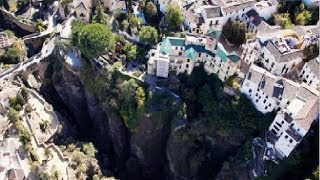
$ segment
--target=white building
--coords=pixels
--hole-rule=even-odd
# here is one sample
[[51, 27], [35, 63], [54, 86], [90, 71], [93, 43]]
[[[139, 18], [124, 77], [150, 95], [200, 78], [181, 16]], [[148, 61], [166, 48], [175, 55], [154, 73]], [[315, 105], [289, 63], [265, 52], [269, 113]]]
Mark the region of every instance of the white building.
[[266, 20], [270, 19], [272, 16], [277, 10], [278, 2], [275, 0], [262, 0], [264, 1], [260, 1], [254, 4], [254, 9], [260, 16]]
[[269, 128], [268, 138], [268, 142], [271, 143], [276, 151], [276, 156], [279, 158], [287, 157], [302, 139], [308, 131], [312, 123], [318, 115], [319, 101], [319, 92], [305, 83], [300, 84], [280, 76], [276, 76], [262, 68], [252, 64], [241, 86], [241, 92], [245, 94], [252, 102], [255, 106], [257, 110], [263, 113], [277, 111], [277, 114]]
[[219, 42], [218, 44], [216, 39], [209, 36], [203, 36], [187, 35], [186, 38], [177, 38], [169, 37], [163, 38], [162, 42], [158, 44], [157, 49], [149, 51], [149, 55], [150, 57], [148, 63], [148, 74], [153, 74], [160, 77], [168, 77], [170, 72], [177, 74], [182, 73], [186, 73], [190, 74], [192, 71], [194, 66], [198, 66], [200, 63], [204, 63], [205, 70], [209, 73], [213, 73], [217, 74], [219, 78], [223, 81], [235, 73], [239, 64], [239, 57], [233, 52], [229, 54]]
[[74, 0], [72, 4], [73, 9], [75, 10], [76, 16], [77, 19], [83, 22], [90, 22], [91, 18], [92, 8], [92, 0]]
[[254, 0], [233, 0], [229, 1], [223, 0], [215, 0], [217, 1], [207, 0], [202, 1], [186, 0], [182, 5], [185, 18], [184, 25], [189, 29], [191, 33], [206, 34], [208, 30], [213, 29], [217, 30], [221, 30], [223, 26], [227, 21], [228, 19], [237, 20], [242, 20], [244, 14], [248, 12], [252, 8], [254, 4]]
[[288, 107], [278, 112], [274, 120], [269, 128], [269, 132], [268, 140], [273, 144], [279, 158], [281, 159], [285, 157], [288, 157], [295, 147], [298, 145], [309, 130], [314, 120], [318, 117], [319, 113], [319, 92], [311, 88], [307, 84], [302, 84], [297, 92], [295, 97], [289, 105]]
[[300, 78], [306, 83], [310, 86], [314, 88], [319, 88], [319, 72], [320, 64], [319, 66], [320, 60], [320, 58], [318, 57], [314, 59], [313, 59], [308, 62], [305, 63], [300, 73]]
[[248, 13], [243, 14], [242, 19], [246, 24], [247, 26], [246, 25], [247, 29], [247, 32], [256, 33], [257, 33], [258, 29], [258, 27], [261, 23], [263, 21], [262, 17], [260, 17], [257, 11], [253, 9], [252, 9], [247, 12]]
[[[296, 46], [294, 37], [290, 37], [285, 39], [283, 38], [268, 40], [264, 42], [262, 42], [262, 45], [261, 62], [266, 69], [272, 73], [278, 75], [282, 75], [290, 72], [294, 69], [296, 65], [302, 62], [303, 56], [302, 50], [298, 49]], [[295, 44], [291, 45], [287, 42], [291, 42]]]
[[263, 113], [271, 112], [275, 110], [283, 109], [289, 105], [291, 101], [294, 97], [297, 90], [299, 89], [300, 85], [288, 79], [276, 76], [264, 69], [253, 64], [252, 64], [242, 84], [241, 88], [241, 92], [245, 94], [252, 102], [255, 106], [257, 110]]

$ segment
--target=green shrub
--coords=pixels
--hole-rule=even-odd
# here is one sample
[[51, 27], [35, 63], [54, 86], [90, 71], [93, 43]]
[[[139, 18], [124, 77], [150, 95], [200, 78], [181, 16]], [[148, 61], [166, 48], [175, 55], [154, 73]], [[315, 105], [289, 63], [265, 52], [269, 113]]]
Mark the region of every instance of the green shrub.
[[26, 104], [26, 102], [24, 98], [21, 94], [17, 94], [16, 98], [16, 102], [18, 105], [19, 103], [21, 107], [22, 106]]
[[33, 110], [31, 105], [30, 104], [26, 104], [25, 108], [25, 112], [29, 113], [33, 111], [31, 110]]
[[18, 105], [15, 105], [14, 109], [17, 111], [21, 111], [22, 109], [21, 105], [20, 104], [16, 104]]
[[16, 105], [16, 97], [9, 97], [9, 103], [10, 107], [15, 107]]

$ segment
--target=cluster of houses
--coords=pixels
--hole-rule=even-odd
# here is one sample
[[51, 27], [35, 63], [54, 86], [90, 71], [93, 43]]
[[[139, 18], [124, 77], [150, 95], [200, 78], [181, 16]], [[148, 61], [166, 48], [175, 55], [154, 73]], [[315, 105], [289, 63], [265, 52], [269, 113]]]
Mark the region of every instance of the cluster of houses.
[[[190, 74], [195, 66], [204, 63], [205, 70], [209, 73], [215, 73], [223, 82], [236, 73], [242, 79], [241, 90], [252, 102], [258, 111], [265, 113], [276, 111], [277, 115], [268, 130], [267, 137], [268, 150], [264, 158], [275, 160], [287, 157], [300, 142], [309, 130], [312, 124], [319, 116], [319, 75], [320, 61], [319, 57], [304, 63], [304, 49], [315, 44], [319, 44], [319, 24], [311, 26], [296, 26], [291, 29], [284, 30], [279, 26], [270, 26], [264, 21], [270, 18], [277, 8], [278, 2], [271, 0], [257, 2], [252, 0], [187, 0], [183, 1], [175, 0], [170, 1], [160, 0], [155, 0], [155, 4], [159, 6], [162, 13], [166, 14], [166, 6], [173, 1], [181, 7], [185, 18], [184, 27], [189, 31], [185, 38], [164, 37], [157, 47], [149, 51], [148, 73], [165, 78], [172, 74], [186, 73]], [[228, 52], [224, 46], [226, 43], [219, 43], [222, 27], [228, 19], [237, 20], [243, 22], [247, 25], [247, 31], [256, 34], [256, 38], [248, 39], [242, 47], [242, 54], [235, 51]]]
[[[265, 156], [270, 159], [281, 159], [289, 156], [292, 151], [299, 143], [309, 130], [313, 122], [319, 115], [319, 57], [304, 63], [304, 49], [315, 44], [319, 44], [319, 24], [311, 26], [296, 26], [291, 29], [283, 29], [279, 26], [270, 26], [265, 22], [277, 11], [278, 1], [274, 0], [256, 1], [250, 0], [154, 0], [160, 11], [165, 15], [168, 4], [174, 2], [180, 7], [185, 17], [184, 27], [188, 32], [184, 38], [170, 37], [163, 37], [160, 43], [153, 49], [149, 51], [149, 56], [147, 73], [159, 77], [166, 78], [171, 74], [185, 73], [190, 74], [195, 66], [203, 62], [206, 72], [216, 74], [223, 82], [236, 73], [242, 79], [241, 90], [252, 102], [258, 111], [265, 113], [276, 111], [277, 115], [268, 130], [267, 137], [268, 151]], [[219, 42], [223, 26], [229, 19], [240, 21], [246, 24], [248, 32], [255, 33], [255, 38], [247, 40], [242, 47], [242, 52], [230, 50], [228, 42]], [[76, 17], [82, 21], [89, 22], [92, 14], [92, 1], [76, 0], [68, 6], [75, 11]], [[123, 1], [111, 0], [101, 0], [104, 8], [110, 12], [125, 6]], [[314, 4], [313, 0], [309, 0], [308, 4]]]

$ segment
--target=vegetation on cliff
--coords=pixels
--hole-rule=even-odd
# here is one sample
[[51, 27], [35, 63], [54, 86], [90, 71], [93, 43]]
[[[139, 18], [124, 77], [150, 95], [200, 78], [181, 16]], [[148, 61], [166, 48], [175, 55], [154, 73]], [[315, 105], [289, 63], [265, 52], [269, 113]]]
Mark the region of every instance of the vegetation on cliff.
[[[264, 115], [256, 110], [248, 99], [242, 95], [231, 96], [227, 95], [223, 92], [223, 83], [213, 74], [209, 75], [204, 71], [203, 65], [194, 68], [193, 72], [189, 76], [185, 74], [179, 76], [181, 84], [179, 89], [182, 99], [186, 105], [186, 112], [189, 123], [183, 128], [177, 131], [173, 132], [168, 144], [168, 150], [170, 162], [175, 164], [175, 171], [185, 177], [190, 178], [204, 179], [213, 178], [217, 175], [224, 162], [232, 155], [235, 154], [239, 147], [247, 140], [263, 132], [267, 127], [273, 118], [273, 115]], [[180, 149], [179, 153], [176, 149]]]
[[137, 126], [137, 117], [143, 110], [145, 105], [145, 101], [146, 95], [144, 88], [144, 84], [121, 74], [119, 70], [122, 66], [121, 62], [115, 63], [107, 69], [101, 70], [98, 75], [94, 75], [95, 72], [93, 70], [89, 65], [83, 68], [81, 74], [81, 78], [84, 82], [85, 86], [87, 87], [99, 98], [105, 109], [108, 109], [109, 111], [118, 112], [128, 128], [133, 131], [134, 131]]
[[72, 24], [72, 42], [74, 46], [78, 48], [83, 55], [87, 58], [95, 58], [102, 54], [107, 52], [112, 49], [115, 45], [115, 42], [111, 28], [109, 25], [101, 24], [98, 23], [88, 24], [81, 23], [80, 21], [77, 21]]

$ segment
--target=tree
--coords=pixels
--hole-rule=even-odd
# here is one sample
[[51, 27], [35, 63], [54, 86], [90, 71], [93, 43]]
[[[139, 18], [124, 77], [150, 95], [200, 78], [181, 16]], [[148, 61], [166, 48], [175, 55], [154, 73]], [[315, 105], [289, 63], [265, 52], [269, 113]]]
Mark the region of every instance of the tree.
[[133, 43], [127, 42], [124, 47], [123, 49], [126, 55], [126, 58], [130, 60], [132, 60], [136, 59], [137, 53], [137, 46], [132, 44]]
[[157, 8], [152, 1], [149, 1], [144, 8], [144, 13], [147, 19], [147, 21], [152, 21], [152, 20], [158, 13]]
[[299, 25], [303, 25], [308, 24], [308, 23], [311, 19], [312, 15], [311, 12], [306, 9], [305, 8], [304, 3], [302, 3], [296, 8], [295, 17], [295, 24]]
[[39, 176], [39, 180], [50, 180], [50, 175], [48, 173], [44, 172], [41, 172], [37, 175]]
[[290, 14], [289, 13], [286, 13], [282, 14], [275, 14], [274, 17], [275, 23], [282, 26], [283, 28], [288, 29], [292, 28], [293, 24], [292, 26], [292, 22], [290, 18]]
[[130, 14], [129, 17], [129, 23], [130, 27], [134, 28], [138, 28], [139, 24], [139, 21], [137, 17], [136, 17], [132, 14]]
[[20, 115], [19, 114], [15, 109], [11, 108], [10, 107], [8, 115], [8, 119], [9, 123], [14, 124], [20, 120]]
[[22, 97], [26, 100], [28, 100], [30, 96], [29, 91], [24, 87], [22, 87], [21, 92]]
[[90, 143], [83, 144], [82, 149], [82, 150], [84, 153], [92, 158], [94, 158], [96, 153], [97, 153], [97, 151], [94, 146], [93, 143], [90, 142]]
[[50, 122], [47, 120], [41, 120], [43, 121], [39, 123], [40, 128], [42, 132], [45, 132], [46, 130], [49, 126]]
[[141, 42], [149, 45], [152, 45], [156, 43], [158, 37], [158, 33], [156, 29], [154, 27], [150, 26], [143, 26], [139, 33], [139, 37]]
[[105, 53], [113, 48], [115, 44], [113, 35], [110, 26], [96, 23], [92, 23], [94, 24], [88, 24], [83, 26], [81, 30], [77, 32], [75, 32], [78, 39], [76, 41], [76, 45], [84, 56], [88, 58], [93, 58], [97, 57], [102, 54]]
[[230, 42], [234, 44], [239, 45], [243, 44], [245, 42], [246, 34], [246, 27], [244, 24], [237, 21], [235, 22], [230, 19], [229, 19], [225, 25], [223, 26], [222, 31], [222, 35]]
[[36, 26], [39, 32], [41, 32], [45, 30], [46, 26], [43, 22], [43, 20], [42, 19], [38, 19], [37, 21], [37, 25]]
[[122, 26], [122, 28], [124, 31], [128, 31], [129, 26], [129, 22], [127, 20], [123, 20], [121, 24]]
[[54, 170], [53, 171], [51, 175], [51, 178], [54, 180], [59, 180], [61, 175], [60, 171], [56, 169]]
[[12, 46], [8, 48], [4, 54], [3, 59], [5, 64], [16, 64], [22, 61], [23, 59], [24, 49], [21, 43], [19, 42], [14, 42]]
[[95, 12], [95, 15], [93, 17], [93, 22], [96, 23], [105, 24], [105, 25], [109, 24], [110, 19], [109, 15], [105, 13], [102, 5], [100, 2], [101, 1], [98, 1]]
[[136, 99], [137, 105], [139, 110], [142, 110], [144, 106], [145, 102], [145, 92], [143, 88], [142, 87], [138, 87], [136, 91]]
[[44, 149], [44, 154], [43, 155], [45, 156], [46, 160], [47, 160], [52, 157], [52, 153], [50, 149], [47, 147], [45, 148]]
[[20, 135], [19, 140], [21, 143], [25, 145], [31, 141], [31, 137], [32, 135], [26, 128], [22, 128], [20, 131]]
[[184, 20], [184, 18], [181, 9], [178, 4], [174, 2], [170, 2], [167, 6], [166, 13], [167, 11], [166, 16], [169, 24], [169, 28], [172, 30], [175, 30], [180, 29], [181, 26]]

